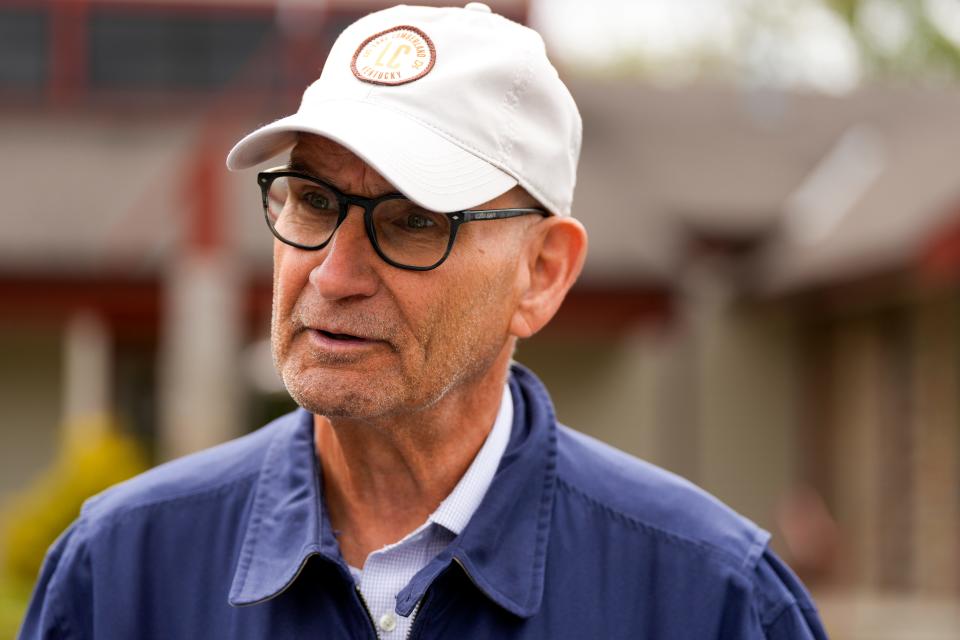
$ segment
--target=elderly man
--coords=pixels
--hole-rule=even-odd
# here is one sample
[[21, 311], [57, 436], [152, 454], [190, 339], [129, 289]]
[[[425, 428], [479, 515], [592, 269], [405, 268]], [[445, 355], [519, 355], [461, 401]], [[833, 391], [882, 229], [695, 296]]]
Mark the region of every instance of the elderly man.
[[570, 214], [580, 139], [580, 115], [533, 32], [473, 3], [464, 8], [399, 7], [367, 16], [345, 30], [297, 112], [243, 138], [227, 159], [231, 169], [246, 168], [290, 149], [288, 165], [258, 174], [266, 220], [275, 238], [272, 336], [276, 366], [300, 409], [237, 441], [161, 467], [90, 500], [47, 558], [21, 637], [28, 638], [807, 638], [825, 637], [804, 587], [767, 547], [769, 535], [686, 482], [557, 424], [547, 393], [531, 372], [510, 363], [517, 339], [532, 336], [552, 318], [581, 269], [586, 249], [586, 231]]

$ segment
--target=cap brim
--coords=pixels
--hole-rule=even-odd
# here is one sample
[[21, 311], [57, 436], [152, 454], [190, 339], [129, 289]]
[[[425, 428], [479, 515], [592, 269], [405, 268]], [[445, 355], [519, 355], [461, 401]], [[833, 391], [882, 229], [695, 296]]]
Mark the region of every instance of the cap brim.
[[265, 161], [292, 147], [296, 142], [298, 133], [311, 133], [331, 139], [355, 153], [402, 193], [420, 205], [435, 211], [454, 211], [475, 207], [500, 195], [518, 184], [517, 180], [492, 164], [465, 150], [430, 127], [394, 110], [366, 102], [344, 101], [326, 101], [311, 108], [309, 114], [297, 113], [264, 126], [246, 136], [236, 144], [227, 157], [227, 167], [232, 170], [245, 169]]

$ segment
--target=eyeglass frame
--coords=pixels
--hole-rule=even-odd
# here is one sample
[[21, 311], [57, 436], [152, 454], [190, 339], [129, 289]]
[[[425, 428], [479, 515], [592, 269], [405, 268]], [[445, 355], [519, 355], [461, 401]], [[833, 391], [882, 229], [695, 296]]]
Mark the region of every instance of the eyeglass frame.
[[[360, 206], [364, 212], [364, 224], [368, 240], [379, 257], [391, 266], [405, 270], [420, 271], [428, 271], [439, 267], [450, 256], [460, 225], [474, 221], [506, 219], [535, 213], [547, 218], [551, 215], [549, 211], [539, 208], [472, 209], [450, 212], [431, 212], [446, 215], [450, 221], [450, 230], [449, 239], [444, 253], [440, 259], [428, 266], [415, 266], [398, 263], [387, 256], [379, 245], [373, 223], [373, 210], [382, 202], [395, 199], [413, 200], [398, 192], [393, 192], [372, 198], [345, 193], [330, 183], [307, 173], [281, 166], [257, 173], [257, 181], [261, 191], [265, 220], [272, 234], [283, 243], [303, 250], [318, 251], [326, 247], [330, 242], [348, 214], [350, 205]], [[268, 201], [270, 188], [275, 180], [283, 177], [291, 177], [309, 181], [329, 190], [337, 199], [339, 210], [338, 218], [327, 240], [318, 245], [304, 245], [285, 238], [277, 231], [271, 220]]]

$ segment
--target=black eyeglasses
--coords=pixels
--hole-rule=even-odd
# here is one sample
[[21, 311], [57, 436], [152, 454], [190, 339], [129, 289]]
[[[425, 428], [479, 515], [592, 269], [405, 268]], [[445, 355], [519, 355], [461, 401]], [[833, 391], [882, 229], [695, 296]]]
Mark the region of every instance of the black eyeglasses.
[[521, 208], [474, 210], [440, 213], [423, 208], [397, 192], [373, 198], [345, 194], [333, 186], [311, 175], [283, 168], [278, 168], [258, 173], [266, 221], [274, 236], [286, 244], [305, 250], [319, 250], [324, 248], [345, 219], [350, 205], [363, 207], [366, 233], [377, 254], [390, 265], [404, 269], [424, 271], [436, 268], [449, 256], [460, 225], [473, 221], [502, 219], [534, 214], [550, 216], [546, 210], [534, 208]]

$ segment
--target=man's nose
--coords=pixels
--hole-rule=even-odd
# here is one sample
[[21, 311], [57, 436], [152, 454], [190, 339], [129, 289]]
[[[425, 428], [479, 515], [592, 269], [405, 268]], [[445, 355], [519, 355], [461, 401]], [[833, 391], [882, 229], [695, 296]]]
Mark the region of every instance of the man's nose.
[[309, 281], [324, 299], [342, 299], [355, 296], [370, 297], [376, 292], [379, 281], [374, 265], [379, 260], [366, 233], [362, 209], [356, 205], [352, 205], [346, 217], [334, 234], [328, 245], [320, 251], [321, 260], [311, 271]]

